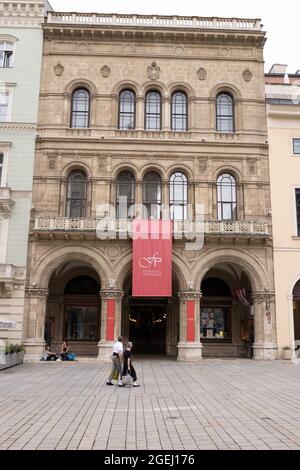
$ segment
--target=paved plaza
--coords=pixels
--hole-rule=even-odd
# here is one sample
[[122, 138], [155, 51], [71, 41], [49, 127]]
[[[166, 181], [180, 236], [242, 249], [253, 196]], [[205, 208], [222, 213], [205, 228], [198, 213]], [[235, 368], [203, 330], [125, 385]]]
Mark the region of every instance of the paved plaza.
[[140, 359], [135, 362], [141, 388], [134, 389], [110, 387], [105, 384], [109, 368], [108, 364], [88, 363], [41, 363], [33, 365], [27, 364], [0, 372], [0, 449], [109, 449], [190, 450], [201, 449], [300, 449], [300, 367], [287, 361], [259, 362], [248, 360], [204, 360], [200, 363], [178, 363], [174, 361], [153, 359]]

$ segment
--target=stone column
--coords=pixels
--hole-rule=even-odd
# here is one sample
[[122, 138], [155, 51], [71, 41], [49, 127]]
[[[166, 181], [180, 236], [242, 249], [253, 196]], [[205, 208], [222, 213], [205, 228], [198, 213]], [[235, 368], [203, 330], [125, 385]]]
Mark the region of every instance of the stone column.
[[113, 344], [117, 338], [121, 333], [122, 304], [122, 299], [124, 294], [123, 290], [113, 289], [103, 289], [100, 293], [102, 301], [101, 316], [101, 325], [100, 340], [98, 344], [98, 362], [110, 362], [111, 358]]
[[198, 361], [202, 359], [202, 345], [200, 341], [200, 303], [201, 293], [197, 291], [187, 291], [189, 290], [179, 292], [180, 306], [180, 331], [178, 349], [178, 354], [177, 361]]
[[142, 208], [143, 200], [142, 181], [142, 180], [137, 178], [136, 180], [135, 191], [135, 206], [136, 204], [135, 212], [135, 216], [139, 218], [143, 218], [143, 213]]
[[166, 220], [170, 219], [170, 203], [169, 184], [169, 180], [163, 180], [162, 185], [162, 217], [165, 221]]
[[25, 351], [24, 362], [31, 362], [40, 360], [44, 352], [45, 342], [44, 336], [47, 300], [49, 293], [48, 288], [30, 287], [25, 289], [25, 311], [24, 334], [24, 343]]
[[162, 130], [165, 131], [170, 131], [171, 127], [171, 123], [170, 121], [171, 117], [170, 108], [171, 100], [169, 97], [166, 97], [162, 98]]
[[144, 120], [144, 97], [142, 96], [138, 96], [136, 99], [136, 130], [140, 130], [140, 131], [144, 130], [145, 123]]
[[254, 292], [252, 295], [254, 315], [254, 334], [255, 338], [253, 346], [253, 359], [258, 360], [274, 360], [278, 358], [278, 353], [276, 333], [275, 301], [275, 294], [267, 291], [260, 292]]

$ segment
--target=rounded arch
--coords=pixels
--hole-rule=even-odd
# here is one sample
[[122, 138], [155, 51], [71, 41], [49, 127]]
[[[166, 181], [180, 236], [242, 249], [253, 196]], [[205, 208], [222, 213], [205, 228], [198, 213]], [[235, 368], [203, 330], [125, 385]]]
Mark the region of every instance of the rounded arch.
[[291, 284], [290, 285], [288, 292], [288, 297], [289, 299], [293, 299], [294, 291], [295, 288], [298, 282], [300, 282], [300, 272], [293, 280]]
[[125, 171], [128, 171], [132, 173], [135, 179], [138, 177], [138, 167], [133, 163], [120, 163], [113, 169], [112, 174], [113, 179], [117, 179], [120, 174]]
[[170, 97], [173, 93], [178, 92], [182, 92], [186, 94], [188, 99], [189, 99], [192, 97], [196, 96], [196, 95], [195, 91], [191, 85], [180, 81], [176, 81], [178, 82], [172, 82], [169, 86], [168, 90]]
[[147, 164], [146, 164], [142, 167], [140, 175], [141, 179], [143, 179], [147, 173], [151, 172], [155, 172], [158, 173], [162, 181], [166, 177], [166, 173], [164, 167], [161, 165], [157, 163], [149, 163]]
[[64, 92], [67, 93], [73, 94], [76, 90], [81, 88], [85, 89], [91, 94], [97, 94], [97, 89], [93, 82], [87, 79], [78, 78], [71, 81], [72, 82], [67, 83], [64, 89]]
[[173, 173], [177, 172], [181, 172], [185, 174], [188, 179], [189, 184], [192, 180], [193, 182], [193, 174], [191, 170], [187, 165], [181, 163], [179, 164], [174, 164], [167, 169], [166, 176], [169, 180]]
[[243, 176], [240, 170], [236, 167], [227, 163], [216, 168], [213, 172], [212, 177], [214, 181], [217, 181], [219, 177], [223, 174], [229, 174], [235, 178], [237, 184], [241, 183], [243, 180]]
[[239, 89], [234, 85], [230, 83], [219, 83], [213, 87], [210, 93], [210, 98], [214, 99], [215, 100], [217, 96], [221, 93], [225, 93], [231, 95], [234, 101], [235, 101], [242, 98], [242, 95]]
[[163, 100], [168, 95], [168, 91], [166, 86], [160, 82], [156, 81], [155, 82], [151, 81], [147, 81], [142, 84], [142, 92], [143, 96], [147, 96], [145, 95], [150, 91], [156, 91], [160, 93]]
[[111, 268], [102, 253], [95, 249], [90, 247], [89, 248], [76, 245], [70, 245], [66, 247], [56, 248], [51, 249], [40, 258], [34, 270], [30, 284], [38, 286], [41, 288], [48, 288], [50, 279], [55, 270], [61, 266], [69, 262], [83, 262], [95, 270], [98, 276], [101, 286], [106, 286], [110, 277]]
[[6, 42], [11, 42], [16, 43], [14, 42], [20, 41], [18, 40], [20, 39], [15, 36], [8, 34], [2, 34], [1, 32], [0, 37], [0, 42], [4, 41], [4, 42], [8, 41]]
[[[115, 280], [117, 288], [123, 289], [124, 285], [128, 276], [132, 270], [132, 253], [127, 253], [120, 261], [118, 264], [118, 273]], [[176, 277], [177, 282], [179, 290], [184, 290], [186, 287], [185, 273], [188, 271], [188, 267], [186, 265], [178, 255], [173, 251], [172, 260], [172, 270]]]
[[113, 90], [112, 88], [112, 93], [118, 96], [123, 91], [127, 89], [133, 91], [137, 97], [142, 94], [142, 89], [139, 83], [135, 81], [131, 80], [122, 80], [114, 85]]
[[76, 161], [76, 160], [64, 166], [62, 171], [62, 175], [64, 178], [68, 178], [69, 176], [73, 171], [80, 170], [86, 173], [87, 178], [91, 178], [92, 177], [92, 173], [90, 168], [89, 167], [86, 163], [82, 163], [81, 161]]
[[196, 286], [201, 286], [201, 283], [207, 272], [218, 264], [223, 263], [234, 264], [240, 267], [245, 273], [249, 279], [253, 292], [266, 289], [270, 290], [271, 286], [268, 277], [267, 273], [262, 265], [254, 255], [235, 249], [227, 249], [225, 255], [223, 248], [211, 249], [205, 253], [201, 259], [201, 268], [197, 270], [194, 277]]

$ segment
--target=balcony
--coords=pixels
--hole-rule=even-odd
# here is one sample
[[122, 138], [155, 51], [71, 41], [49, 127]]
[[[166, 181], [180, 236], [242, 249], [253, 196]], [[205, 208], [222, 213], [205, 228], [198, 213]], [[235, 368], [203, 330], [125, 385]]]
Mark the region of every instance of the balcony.
[[[46, 217], [35, 218], [32, 234], [37, 238], [72, 239], [89, 239], [93, 238], [108, 239], [127, 239], [132, 230], [132, 220], [84, 218]], [[206, 239], [218, 237], [221, 241], [228, 238], [242, 238], [247, 240], [256, 239], [267, 239], [271, 238], [271, 225], [266, 221], [173, 221], [173, 238], [176, 240], [190, 240], [204, 233]]]
[[21, 285], [25, 284], [26, 273], [26, 269], [22, 267], [16, 267], [12, 265], [0, 264], [0, 298], [11, 298], [14, 289], [18, 289]]
[[206, 17], [184, 16], [141, 15], [113, 14], [106, 14], [55, 12], [48, 12], [47, 23], [54, 24], [69, 24], [81, 26], [99, 26], [122, 27], [134, 27], [151, 28], [155, 27], [166, 28], [209, 29], [213, 29], [247, 31], [262, 31], [261, 19], [228, 18]]

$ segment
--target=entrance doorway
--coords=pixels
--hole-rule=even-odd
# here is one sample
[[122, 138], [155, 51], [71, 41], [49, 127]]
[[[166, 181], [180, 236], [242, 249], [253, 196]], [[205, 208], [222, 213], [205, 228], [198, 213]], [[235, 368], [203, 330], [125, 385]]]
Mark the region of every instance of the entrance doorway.
[[166, 350], [166, 328], [168, 303], [167, 299], [155, 300], [157, 299], [131, 299], [129, 303], [129, 338], [134, 344], [134, 350], [138, 353], [165, 354]]
[[173, 277], [173, 295], [169, 298], [144, 298], [132, 297], [132, 276], [129, 274], [124, 283], [124, 295], [122, 307], [122, 317], [121, 332], [125, 339], [125, 342], [130, 341], [134, 343], [133, 353], [142, 354], [152, 354], [166, 355], [172, 357], [177, 357], [177, 345], [179, 341], [179, 310], [178, 283], [174, 274]]

